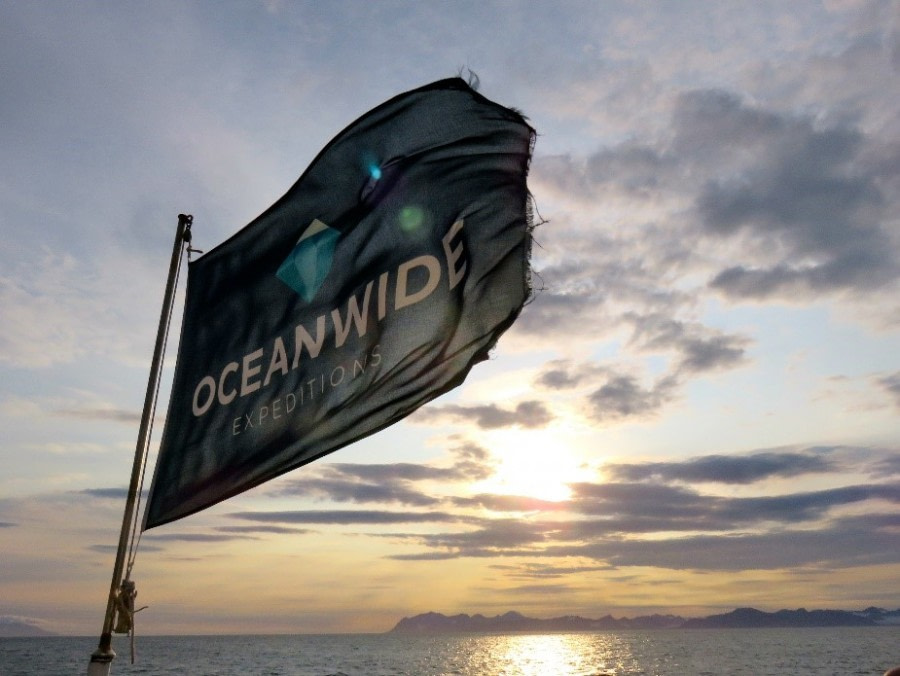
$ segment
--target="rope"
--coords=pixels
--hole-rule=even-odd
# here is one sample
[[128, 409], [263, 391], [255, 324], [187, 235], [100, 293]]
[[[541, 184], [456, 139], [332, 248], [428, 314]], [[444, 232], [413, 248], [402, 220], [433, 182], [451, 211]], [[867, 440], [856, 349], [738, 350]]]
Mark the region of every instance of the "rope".
[[[151, 441], [162, 377], [157, 380], [152, 403], [149, 430], [143, 456], [140, 478], [134, 513], [136, 515], [140, 513], [141, 499], [147, 467], [147, 455], [146, 450]], [[132, 531], [129, 544], [128, 559], [124, 581], [130, 581], [131, 574], [135, 561], [142, 534], [142, 531], [138, 531], [138, 519], [133, 519]], [[165, 325], [162, 353], [162, 361], [164, 362], [172, 316], [174, 309], [174, 303], [171, 303]], [[180, 255], [175, 275], [174, 288], [177, 286], [184, 255]], [[190, 240], [189, 235], [182, 241], [182, 254], [186, 245], [190, 256]]]

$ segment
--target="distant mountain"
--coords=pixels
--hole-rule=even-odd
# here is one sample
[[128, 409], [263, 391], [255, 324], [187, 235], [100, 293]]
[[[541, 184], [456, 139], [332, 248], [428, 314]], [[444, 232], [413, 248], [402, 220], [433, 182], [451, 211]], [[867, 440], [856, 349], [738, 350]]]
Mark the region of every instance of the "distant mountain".
[[876, 626], [876, 622], [869, 617], [851, 612], [839, 610], [818, 610], [808, 611], [802, 608], [795, 610], [780, 610], [774, 613], [767, 613], [751, 608], [739, 608], [729, 613], [701, 618], [690, 619], [684, 622], [683, 628], [755, 628], [778, 627], [825, 627], [848, 626]]
[[893, 611], [871, 607], [861, 611], [827, 610], [782, 610], [770, 613], [751, 608], [740, 608], [725, 614], [689, 619], [672, 615], [654, 615], [631, 618], [615, 618], [609, 615], [598, 619], [590, 619], [577, 616], [564, 616], [547, 619], [530, 618], [513, 611], [492, 617], [462, 614], [447, 616], [440, 613], [431, 612], [400, 620], [390, 632], [426, 634], [430, 633], [535, 632], [681, 628], [699, 629], [706, 628], [822, 627], [900, 625], [900, 609]]
[[872, 620], [878, 625], [900, 625], [900, 609], [891, 611], [876, 607], [869, 607], [862, 611], [858, 611], [854, 613], [863, 617], [866, 617]]
[[30, 622], [11, 617], [6, 617], [0, 616], [0, 637], [24, 637], [53, 636], [54, 634], [45, 630]]
[[580, 631], [633, 628], [671, 628], [680, 627], [685, 618], [669, 615], [654, 615], [630, 619], [626, 618], [617, 619], [608, 615], [599, 619], [590, 619], [577, 616], [565, 616], [547, 619], [530, 618], [514, 611], [488, 618], [479, 614], [471, 616], [466, 614], [447, 616], [433, 611], [410, 618], [404, 618], [390, 631], [400, 633], [490, 632], [519, 632]]

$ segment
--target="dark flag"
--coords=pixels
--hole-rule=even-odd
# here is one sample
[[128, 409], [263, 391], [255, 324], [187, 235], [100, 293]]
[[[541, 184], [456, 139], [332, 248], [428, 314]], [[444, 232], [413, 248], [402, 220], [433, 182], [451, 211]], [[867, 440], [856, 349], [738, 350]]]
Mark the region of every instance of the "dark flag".
[[182, 334], [170, 404], [145, 517], [145, 529], [184, 517], [314, 460], [399, 421], [425, 403], [462, 383], [473, 365], [482, 360], [516, 318], [529, 294], [530, 214], [526, 177], [535, 133], [520, 114], [483, 98], [459, 78], [440, 81], [395, 97], [362, 116], [330, 142], [286, 195], [233, 237], [190, 264]]

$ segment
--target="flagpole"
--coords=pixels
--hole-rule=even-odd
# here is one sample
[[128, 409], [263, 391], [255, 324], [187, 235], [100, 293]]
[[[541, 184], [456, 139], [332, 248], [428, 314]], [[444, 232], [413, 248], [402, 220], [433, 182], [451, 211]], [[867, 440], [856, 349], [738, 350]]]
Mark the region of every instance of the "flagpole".
[[88, 669], [88, 676], [107, 676], [110, 672], [111, 663], [116, 656], [112, 646], [112, 634], [118, 596], [122, 580], [129, 535], [134, 521], [139, 487], [146, 455], [155, 395], [160, 377], [168, 324], [174, 297], [176, 280], [184, 244], [190, 242], [193, 216], [180, 213], [170, 264], [146, 394], [137, 440], [130, 484], [128, 492], [103, 626], [98, 647], [92, 654]]

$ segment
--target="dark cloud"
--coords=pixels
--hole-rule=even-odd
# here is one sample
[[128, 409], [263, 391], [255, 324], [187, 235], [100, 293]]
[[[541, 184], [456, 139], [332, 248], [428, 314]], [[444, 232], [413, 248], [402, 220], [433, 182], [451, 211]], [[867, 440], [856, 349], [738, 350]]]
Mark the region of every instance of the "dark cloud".
[[554, 596], [572, 591], [573, 587], [569, 585], [561, 584], [534, 584], [530, 585], [522, 585], [511, 587], [507, 587], [496, 590], [491, 590], [506, 595], [517, 595], [521, 594], [528, 595], [547, 595]]
[[605, 468], [613, 478], [629, 481], [640, 481], [653, 480], [660, 481], [713, 482], [729, 484], [747, 484], [774, 477], [791, 477], [809, 473], [836, 471], [839, 467], [837, 463], [822, 456], [797, 453], [760, 452], [749, 455], [738, 456], [710, 455], [678, 462], [655, 462], [635, 464], [608, 464]]
[[245, 534], [227, 534], [205, 533], [184, 533], [152, 534], [144, 534], [144, 541], [157, 542], [200, 542], [204, 543], [221, 542], [226, 542], [239, 540], [258, 539]]
[[[109, 545], [95, 544], [87, 547], [88, 550], [104, 554], [116, 554], [118, 551], [118, 545]], [[142, 543], [139, 549], [143, 552], [155, 552], [164, 551], [162, 547], [155, 546], [151, 544]]]
[[500, 512], [518, 512], [559, 511], [566, 508], [566, 503], [549, 501], [525, 496], [499, 495], [491, 494], [481, 494], [469, 497], [460, 497], [452, 498], [452, 503], [457, 506], [467, 508], [478, 507]]
[[791, 523], [814, 520], [822, 517], [835, 507], [871, 500], [883, 500], [900, 504], [900, 486], [874, 485], [864, 486], [850, 486], [788, 495], [739, 498], [733, 498], [722, 500], [717, 511], [725, 518], [740, 521], [776, 521], [782, 523]]
[[615, 517], [622, 520], [599, 523], [609, 532], [611, 524], [626, 530], [645, 531], [639, 524], [645, 519], [655, 519], [654, 531], [660, 532], [685, 530], [685, 524], [693, 530], [730, 530], [770, 521], [786, 524], [817, 520], [825, 516], [834, 508], [869, 500], [883, 500], [900, 504], [900, 487], [879, 484], [851, 486], [785, 495], [752, 497], [728, 497], [705, 495], [685, 487], [640, 483], [601, 484], [577, 483], [573, 485], [572, 510], [583, 514]]
[[279, 534], [292, 535], [305, 534], [313, 532], [309, 529], [274, 526], [252, 525], [254, 526], [227, 526], [217, 527], [216, 530], [224, 533], [247, 534], [261, 533], [270, 534]]
[[463, 462], [483, 462], [489, 460], [490, 454], [488, 450], [476, 443], [471, 441], [463, 440], [458, 437], [451, 437], [451, 439], [459, 442], [451, 448], [451, 452], [459, 458]]
[[457, 422], [473, 424], [483, 429], [492, 429], [516, 426], [527, 428], [544, 427], [554, 418], [544, 404], [538, 401], [523, 401], [511, 410], [502, 408], [494, 404], [468, 406], [451, 404], [420, 409], [415, 416], [414, 422]]
[[530, 337], [569, 339], [584, 339], [586, 331], [595, 337], [607, 334], [617, 326], [618, 320], [607, 303], [609, 294], [615, 287], [605, 283], [605, 268], [599, 261], [594, 261], [592, 270], [587, 262], [583, 267], [583, 272], [573, 273], [568, 265], [562, 271], [556, 266], [538, 268], [538, 274], [546, 286], [528, 306], [510, 330], [515, 334], [524, 334]]
[[443, 467], [413, 463], [369, 464], [339, 463], [319, 465], [318, 475], [308, 475], [285, 482], [273, 494], [281, 496], [307, 496], [324, 498], [340, 502], [397, 504], [426, 507], [436, 505], [441, 500], [413, 488], [414, 482], [429, 481], [444, 483], [479, 481], [491, 475], [491, 468], [484, 460], [487, 455], [486, 451], [475, 444], [460, 444], [451, 451], [457, 459], [450, 467]]
[[614, 566], [644, 566], [682, 570], [748, 570], [815, 566], [850, 567], [900, 562], [900, 531], [881, 527], [877, 518], [875, 523], [866, 523], [867, 528], [860, 530], [860, 523], [848, 524], [839, 523], [817, 530], [782, 530], [763, 534], [703, 535], [661, 540], [620, 539], [589, 544], [546, 548], [544, 556], [583, 556], [604, 561]]
[[581, 363], [575, 363], [569, 360], [556, 360], [548, 363], [536, 379], [537, 384], [556, 390], [571, 389], [587, 382], [591, 382], [601, 378], [609, 376], [611, 370], [596, 363], [591, 362]]
[[660, 539], [641, 539], [617, 537], [600, 537], [592, 541], [550, 545], [542, 548], [531, 546], [500, 549], [477, 547], [394, 555], [389, 558], [399, 560], [442, 560], [465, 557], [477, 558], [508, 557], [550, 558], [573, 557], [599, 561], [604, 568], [634, 566], [680, 570], [735, 571], [746, 570], [765, 570], [815, 566], [826, 566], [838, 568], [900, 563], [900, 534], [891, 515], [876, 515], [873, 519], [859, 518], [850, 522], [840, 522], [815, 530], [779, 530], [765, 533], [709, 534]]
[[576, 387], [582, 379], [581, 374], [562, 368], [555, 367], [544, 371], [540, 374], [537, 380], [538, 384], [556, 390], [566, 389]]
[[379, 483], [372, 483], [352, 479], [307, 477], [293, 480], [283, 485], [276, 493], [281, 496], [299, 496], [318, 497], [340, 502], [371, 503], [394, 503], [417, 506], [428, 506], [438, 503], [437, 499], [407, 487], [406, 482], [396, 481], [386, 481]]
[[681, 157], [691, 157], [698, 161], [721, 163], [740, 155], [747, 147], [751, 148], [761, 140], [779, 134], [785, 122], [777, 115], [764, 110], [745, 106], [737, 95], [723, 90], [711, 89], [688, 91], [679, 95], [673, 112], [672, 123], [675, 129], [674, 152]]
[[733, 297], [759, 298], [803, 292], [822, 293], [847, 289], [865, 291], [881, 287], [897, 278], [900, 271], [890, 238], [880, 221], [885, 217], [885, 201], [880, 185], [884, 172], [896, 172], [897, 167], [878, 167], [868, 162], [867, 150], [872, 141], [858, 130], [847, 126], [820, 126], [811, 118], [755, 108], [728, 91], [693, 91], [680, 96], [675, 112], [676, 148], [691, 161], [709, 164], [709, 179], [700, 188], [694, 203], [704, 233], [716, 238], [745, 235], [766, 251], [766, 262], [738, 262], [715, 275], [710, 286]]
[[299, 510], [295, 511], [249, 512], [239, 512], [230, 514], [231, 518], [267, 523], [316, 524], [349, 525], [388, 525], [410, 523], [453, 523], [461, 520], [458, 516], [443, 512], [397, 512], [370, 510]]
[[19, 525], [18, 524], [10, 522], [0, 522], [0, 528], [11, 528], [16, 527]]
[[871, 474], [876, 477], [882, 478], [896, 476], [900, 476], [900, 454], [896, 454], [892, 456], [885, 458], [874, 463], [871, 468]]
[[433, 548], [445, 548], [463, 551], [473, 550], [482, 551], [500, 550], [550, 542], [552, 533], [560, 528], [560, 524], [551, 524], [515, 519], [482, 520], [483, 525], [475, 531], [425, 534], [413, 537]]
[[483, 558], [540, 552], [544, 546], [552, 544], [566, 524], [562, 522], [550, 522], [542, 523], [517, 519], [471, 519], [469, 523], [479, 524], [478, 528], [470, 531], [417, 534], [405, 534], [404, 539], [409, 543], [425, 546], [428, 550], [424, 552], [395, 554], [388, 557], [397, 560], [435, 560], [465, 557]]
[[[455, 551], [427, 551], [408, 554], [399, 554], [388, 556], [389, 559], [400, 561], [439, 561], [450, 560], [460, 558], [460, 554]], [[472, 553], [472, 557], [489, 557], [494, 555], [488, 552]]]
[[689, 488], [654, 484], [634, 483], [595, 483], [579, 482], [570, 484], [572, 492], [572, 509], [578, 513], [590, 515], [645, 517], [661, 520], [665, 519], [669, 520], [681, 518], [700, 519], [709, 509], [711, 499]]
[[588, 395], [587, 399], [590, 406], [590, 416], [598, 422], [615, 421], [626, 419], [654, 417], [663, 406], [675, 397], [678, 381], [672, 376], [662, 377], [649, 387], [645, 387], [632, 375], [613, 375], [600, 387]]
[[[588, 205], [610, 200], [621, 210], [633, 206], [636, 216], [625, 221], [629, 235], [613, 234], [602, 219], [589, 231], [573, 227], [566, 234], [555, 235], [540, 271], [548, 291], [538, 296], [522, 328], [542, 335], [610, 331], [622, 323], [621, 306], [645, 314], [652, 310], [675, 319], [703, 289], [672, 294], [688, 273], [718, 265], [709, 276], [711, 288], [734, 298], [795, 297], [851, 291], [861, 293], [884, 289], [900, 277], [900, 257], [888, 223], [898, 207], [897, 179], [900, 174], [900, 147], [888, 136], [876, 137], [856, 114], [838, 114], [827, 107], [766, 108], [730, 91], [714, 89], [683, 92], [674, 99], [668, 133], [603, 147], [581, 161], [571, 157], [539, 158], [537, 178], [548, 191]], [[723, 250], [729, 255], [719, 264], [714, 263]], [[685, 364], [704, 366], [703, 359]], [[664, 223], [646, 222], [655, 217]]]
[[670, 155], [661, 154], [659, 150], [651, 146], [631, 141], [627, 141], [614, 147], [602, 149], [589, 157], [586, 168], [586, 175], [592, 185], [613, 184], [627, 193], [633, 193], [640, 197], [658, 189], [677, 166], [675, 159]]
[[483, 478], [479, 475], [474, 477], [468, 474], [468, 465], [461, 468], [458, 464], [450, 467], [438, 467], [429, 465], [409, 463], [374, 464], [333, 463], [329, 469], [340, 476], [356, 478], [364, 481], [389, 482], [401, 480], [410, 481], [463, 481], [475, 478]]
[[739, 365], [745, 361], [745, 347], [751, 341], [745, 336], [723, 334], [695, 322], [688, 323], [660, 314], [643, 315], [627, 314], [627, 319], [635, 326], [631, 342], [641, 349], [646, 351], [675, 350], [679, 357], [675, 372], [693, 374], [730, 368]]
[[652, 385], [644, 386], [635, 375], [619, 373], [614, 368], [591, 362], [577, 363], [567, 360], [552, 361], [536, 377], [536, 384], [555, 390], [567, 390], [600, 382], [604, 383], [588, 394], [589, 415], [595, 420], [602, 422], [647, 418], [654, 416], [667, 404], [677, 397], [684, 384], [686, 377], [735, 367], [745, 362], [745, 347], [751, 341], [743, 336], [723, 334], [696, 323], [685, 323], [658, 313], [646, 315], [627, 313], [622, 318], [633, 326], [630, 344], [642, 352], [674, 352], [675, 359], [667, 374], [661, 375]]
[[67, 409], [57, 409], [52, 412], [56, 415], [84, 420], [95, 420], [119, 422], [130, 424], [140, 422], [141, 416], [140, 412], [120, 409], [102, 408], [69, 408]]
[[109, 487], [107, 488], [102, 488], [86, 489], [79, 491], [79, 494], [97, 498], [124, 501], [127, 499], [128, 493], [128, 489], [123, 487]]
[[883, 376], [877, 379], [878, 384], [890, 395], [893, 397], [895, 406], [900, 409], [900, 371]]
[[502, 571], [509, 577], [516, 578], [524, 578], [541, 579], [563, 577], [570, 575], [577, 575], [594, 572], [609, 571], [612, 567], [595, 565], [585, 566], [559, 566], [536, 563], [527, 563], [519, 566], [497, 564], [490, 567]]
[[844, 529], [863, 531], [874, 529], [879, 531], [887, 529], [896, 529], [900, 528], [900, 513], [873, 513], [863, 515], [844, 517], [836, 521], [839, 526]]
[[744, 338], [733, 336], [720, 335], [707, 338], [698, 338], [685, 340], [682, 346], [683, 354], [679, 369], [694, 373], [730, 368], [745, 361], [744, 356], [744, 345], [748, 342]]
[[[771, 496], [737, 497], [703, 494], [686, 487], [639, 483], [572, 483], [572, 500], [556, 505], [559, 518], [548, 520], [461, 518], [455, 522], [472, 529], [460, 532], [412, 533], [397, 535], [404, 543], [423, 546], [426, 551], [400, 554], [391, 557], [404, 560], [444, 559], [457, 557], [556, 556], [583, 556], [603, 560], [606, 565], [660, 565], [668, 568], [681, 543], [687, 543], [687, 553], [721, 550], [723, 559], [707, 562], [688, 556], [673, 567], [723, 569], [754, 566], [745, 562], [753, 546], [780, 546], [784, 532], [798, 533], [804, 547], [789, 556], [758, 556], [763, 568], [773, 566], [776, 559], [787, 565], [822, 562], [827, 547], [812, 547], [812, 541], [804, 539], [821, 532], [843, 544], [854, 538], [872, 543], [887, 534], [892, 538], [900, 537], [896, 528], [900, 513], [883, 512], [851, 517], [840, 515], [841, 508], [868, 502], [900, 505], [900, 486], [882, 484], [850, 486]], [[457, 504], [464, 507], [484, 506], [515, 510], [529, 506], [522, 498], [483, 495]], [[860, 565], [852, 561], [898, 559], [900, 552], [883, 552], [825, 557], [838, 565]], [[662, 555], [661, 564], [647, 563], [641, 559], [645, 552], [658, 552]], [[807, 528], [815, 522], [816, 530]]]
[[[406, 535], [407, 542], [424, 546], [426, 551], [391, 555], [396, 560], [441, 560], [465, 557], [477, 558], [520, 557], [538, 558], [579, 557], [600, 562], [587, 570], [626, 566], [642, 566], [683, 570], [744, 570], [815, 566], [847, 567], [900, 562], [900, 513], [879, 513], [837, 518], [815, 530], [790, 528], [803, 517], [820, 519], [829, 508], [875, 498], [900, 503], [900, 488], [882, 487], [853, 487], [813, 493], [735, 501], [704, 498], [686, 491], [668, 491], [668, 505], [675, 504], [682, 514], [671, 517], [663, 501], [655, 500], [656, 516], [649, 507], [646, 516], [558, 522], [535, 522], [502, 520], [481, 523], [481, 527], [471, 532]], [[705, 501], [715, 510], [738, 512], [743, 524], [733, 522], [726, 528], [726, 513], [718, 524], [716, 517], [687, 516], [694, 509], [699, 516]], [[540, 578], [566, 574], [565, 569], [536, 568], [531, 576]], [[637, 534], [683, 532], [683, 537], [639, 538]], [[767, 519], [786, 517], [769, 530], [761, 529]], [[629, 487], [617, 487], [608, 493], [609, 497], [627, 494]], [[750, 523], [755, 524], [754, 532], [746, 531]]]

